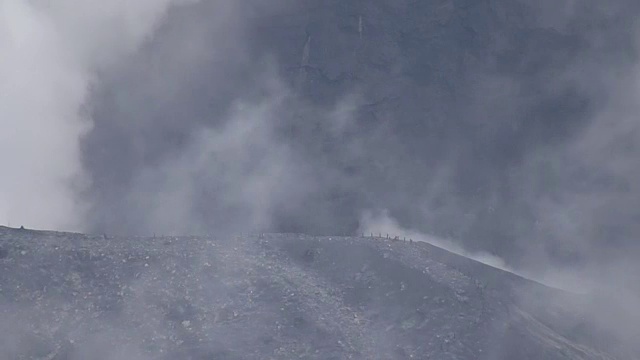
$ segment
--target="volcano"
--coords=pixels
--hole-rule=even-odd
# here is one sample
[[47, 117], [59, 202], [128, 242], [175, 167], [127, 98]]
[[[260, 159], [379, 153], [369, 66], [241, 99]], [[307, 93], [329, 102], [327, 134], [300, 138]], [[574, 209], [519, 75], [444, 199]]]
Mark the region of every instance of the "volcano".
[[613, 359], [580, 328], [580, 317], [565, 310], [552, 300], [579, 296], [558, 290], [423, 243], [375, 237], [325, 237], [296, 234], [246, 234], [237, 236], [115, 237], [4, 228], [0, 230], [0, 359], [441, 359]]

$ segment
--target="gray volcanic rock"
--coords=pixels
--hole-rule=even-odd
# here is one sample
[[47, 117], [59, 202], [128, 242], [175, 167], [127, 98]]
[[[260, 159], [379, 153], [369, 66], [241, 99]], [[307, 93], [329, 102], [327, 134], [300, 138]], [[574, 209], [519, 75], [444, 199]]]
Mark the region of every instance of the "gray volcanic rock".
[[0, 359], [405, 359], [611, 359], [545, 320], [543, 312], [526, 307], [518, 299], [523, 293], [549, 297], [559, 296], [561, 292], [442, 250], [427, 244], [365, 237], [316, 237], [288, 234], [272, 234], [224, 239], [213, 237], [183, 237], [113, 238], [77, 234], [0, 228]]

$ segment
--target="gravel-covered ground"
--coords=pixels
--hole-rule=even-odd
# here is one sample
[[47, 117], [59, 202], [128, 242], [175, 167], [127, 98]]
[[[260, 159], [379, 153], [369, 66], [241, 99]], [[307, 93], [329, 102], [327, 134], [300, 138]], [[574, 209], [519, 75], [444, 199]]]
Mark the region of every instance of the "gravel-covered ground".
[[547, 320], [554, 317], [528, 310], [520, 300], [524, 294], [542, 297], [555, 296], [560, 292], [444, 251], [427, 244], [366, 237], [317, 237], [288, 234], [244, 235], [233, 238], [193, 237], [107, 238], [100, 236], [0, 228], [0, 359], [427, 359], [609, 359]]

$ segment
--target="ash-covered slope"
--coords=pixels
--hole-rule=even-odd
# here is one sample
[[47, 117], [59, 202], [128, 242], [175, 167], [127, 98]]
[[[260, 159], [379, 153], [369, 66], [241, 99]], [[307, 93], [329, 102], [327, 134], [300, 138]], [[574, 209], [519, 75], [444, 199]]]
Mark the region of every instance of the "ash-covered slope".
[[208, 237], [108, 238], [75, 234], [0, 228], [0, 359], [421, 359], [610, 359], [540, 319], [546, 318], [519, 305], [519, 293], [553, 296], [557, 291], [424, 244], [365, 237], [314, 237], [298, 235], [243, 236], [232, 239]]

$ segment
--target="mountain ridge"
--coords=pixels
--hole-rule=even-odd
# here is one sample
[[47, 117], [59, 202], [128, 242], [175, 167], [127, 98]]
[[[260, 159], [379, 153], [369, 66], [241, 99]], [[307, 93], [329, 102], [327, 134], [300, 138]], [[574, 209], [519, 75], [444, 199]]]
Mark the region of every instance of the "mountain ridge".
[[[2, 334], [0, 358], [51, 359], [81, 359], [103, 348], [100, 359], [126, 358], [131, 359], [268, 359], [297, 358], [338, 359], [614, 359], [570, 336], [518, 300], [522, 294], [547, 294], [556, 292], [514, 275], [449, 253], [433, 254], [438, 251], [428, 244], [369, 238], [275, 234], [235, 237], [113, 237], [0, 228], [0, 247], [4, 255], [0, 261], [0, 310], [7, 321], [0, 328]], [[7, 326], [15, 330], [9, 337]]]

